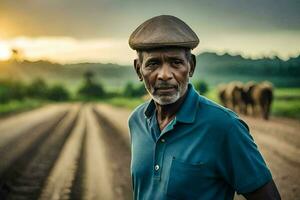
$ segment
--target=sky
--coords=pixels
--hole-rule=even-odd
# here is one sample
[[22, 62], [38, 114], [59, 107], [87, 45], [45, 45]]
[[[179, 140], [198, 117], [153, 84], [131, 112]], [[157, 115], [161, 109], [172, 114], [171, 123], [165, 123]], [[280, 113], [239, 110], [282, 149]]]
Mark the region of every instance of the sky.
[[298, 55], [300, 51], [300, 0], [183, 0], [150, 0], [146, 1], [138, 0], [0, 0], [0, 59], [7, 59], [10, 55], [10, 48], [17, 48], [25, 58], [32, 60], [45, 59], [62, 63], [91, 62], [115, 63], [129, 65], [137, 54], [130, 48], [127, 40], [136, 27], [149, 18], [159, 15], [165, 14], [177, 16], [188, 24], [193, 29], [200, 39], [200, 44], [193, 52], [197, 54], [206, 51], [221, 53], [228, 52], [232, 54], [240, 54], [246, 57], [256, 58], [273, 56], [277, 55], [284, 59]]

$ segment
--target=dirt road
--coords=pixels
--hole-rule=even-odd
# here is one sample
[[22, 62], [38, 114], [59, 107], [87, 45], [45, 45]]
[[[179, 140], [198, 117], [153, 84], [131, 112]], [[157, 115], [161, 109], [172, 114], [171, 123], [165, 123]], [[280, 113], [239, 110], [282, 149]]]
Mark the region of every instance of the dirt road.
[[251, 132], [257, 145], [264, 157], [272, 173], [274, 179], [282, 196], [282, 199], [293, 200], [300, 199], [300, 121], [283, 118], [272, 118], [268, 121], [242, 116], [243, 119], [249, 124]]
[[[42, 200], [71, 199], [108, 199], [128, 200], [132, 198], [130, 175], [130, 141], [127, 126], [127, 121], [130, 111], [126, 109], [118, 108], [102, 104], [57, 104], [30, 111], [1, 119], [0, 124], [0, 199], [38, 199]], [[273, 118], [269, 121], [264, 121], [257, 119], [241, 116], [249, 124], [251, 132], [269, 167], [278, 186], [283, 199], [300, 199], [300, 121], [281, 118]], [[234, 199], [244, 199], [238, 196]]]
[[130, 175], [130, 150], [127, 142], [117, 128], [97, 111], [96, 106], [91, 105], [73, 104], [61, 104], [63, 105], [47, 106], [43, 108], [9, 117], [1, 120], [0, 125], [0, 199], [26, 199], [31, 200], [38, 199], [42, 200], [61, 199], [93, 199], [97, 200], [102, 199], [123, 199], [128, 200], [132, 198]]

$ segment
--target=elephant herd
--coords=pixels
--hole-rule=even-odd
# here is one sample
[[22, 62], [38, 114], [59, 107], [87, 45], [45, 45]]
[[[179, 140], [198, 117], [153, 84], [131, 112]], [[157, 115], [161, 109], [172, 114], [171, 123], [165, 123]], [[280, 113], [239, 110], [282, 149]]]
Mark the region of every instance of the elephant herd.
[[236, 82], [231, 82], [227, 84], [223, 84], [219, 85], [218, 90], [219, 99], [224, 106], [231, 109], [236, 112], [239, 112], [246, 115], [252, 114], [254, 116], [261, 115], [264, 119], [268, 120], [270, 113], [271, 105], [273, 98], [273, 87], [271, 83], [266, 81], [260, 83], [256, 83], [251, 81], [244, 84], [240, 82], [234, 81]]

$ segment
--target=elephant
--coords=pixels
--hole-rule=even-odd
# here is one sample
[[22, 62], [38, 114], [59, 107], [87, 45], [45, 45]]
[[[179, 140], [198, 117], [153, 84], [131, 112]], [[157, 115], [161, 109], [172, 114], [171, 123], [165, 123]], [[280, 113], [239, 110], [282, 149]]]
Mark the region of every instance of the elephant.
[[226, 89], [227, 85], [225, 84], [222, 84], [218, 85], [218, 96], [222, 105], [225, 107], [227, 107], [226, 91]]
[[254, 101], [254, 105], [258, 110], [264, 119], [267, 120], [269, 119], [270, 112], [273, 99], [273, 86], [270, 82], [264, 81], [253, 88], [252, 97]]
[[[243, 98], [245, 105], [245, 110], [244, 114], [248, 115], [248, 114], [252, 113], [250, 114], [254, 115], [255, 103], [253, 97], [253, 92], [255, 88], [256, 88], [258, 84], [252, 81], [250, 81], [243, 85], [244, 98]], [[250, 113], [249, 111], [250, 108]]]
[[243, 84], [240, 82], [234, 81], [236, 82], [230, 82], [229, 84], [225, 85], [223, 84], [219, 86], [219, 97], [221, 101], [224, 106], [229, 108], [237, 112], [244, 112], [245, 108], [245, 104], [244, 101], [245, 95], [243, 89]]
[[269, 117], [271, 104], [273, 99], [273, 87], [271, 83], [266, 81], [260, 83], [256, 83], [252, 81], [246, 83], [246, 84], [236, 81], [234, 81], [227, 84], [220, 84], [218, 87], [218, 94], [222, 105], [233, 110], [233, 111], [242, 113], [246, 115], [250, 114], [254, 115], [262, 115], [264, 119], [268, 119]]

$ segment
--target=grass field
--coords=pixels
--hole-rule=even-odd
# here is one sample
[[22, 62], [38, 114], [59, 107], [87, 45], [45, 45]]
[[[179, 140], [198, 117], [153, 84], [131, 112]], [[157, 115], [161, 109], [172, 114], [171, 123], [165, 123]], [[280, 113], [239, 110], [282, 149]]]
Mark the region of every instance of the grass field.
[[[272, 115], [280, 116], [299, 119], [300, 121], [300, 88], [276, 88], [274, 92], [274, 100], [272, 104]], [[145, 101], [139, 98], [115, 98], [105, 101], [115, 106], [124, 107], [131, 109], [135, 108], [135, 107], [144, 102]], [[214, 101], [218, 103], [220, 103], [218, 98], [217, 89], [213, 88], [209, 90], [205, 96]]]
[[[300, 88], [276, 88], [274, 92], [274, 100], [272, 104], [272, 115], [295, 118], [300, 120]], [[4, 104], [0, 104], [0, 117], [8, 114], [32, 109], [38, 107], [47, 103], [47, 102], [43, 101], [30, 99], [19, 101], [12, 101]], [[119, 107], [125, 107], [131, 109], [133, 109], [145, 101], [141, 98], [116, 97], [114, 98], [107, 99], [100, 101]], [[212, 88], [204, 95], [215, 102], [219, 103], [218, 95], [216, 88]]]
[[300, 88], [278, 88], [280, 89], [275, 89], [275, 98], [272, 107], [272, 114], [279, 116], [283, 116], [295, 118], [300, 119]]
[[[300, 119], [300, 88], [276, 88], [274, 92], [274, 100], [272, 104], [271, 114], [274, 115]], [[216, 88], [209, 90], [209, 91], [205, 96], [214, 101], [220, 103], [219, 99], [218, 98], [217, 89]]]
[[47, 102], [39, 100], [31, 99], [25, 99], [23, 100], [16, 100], [8, 102], [9, 103], [0, 104], [0, 117], [6, 116], [10, 114], [11, 114], [28, 110], [36, 108], [46, 104]]
[[129, 98], [123, 97], [121, 98], [113, 98], [103, 101], [106, 103], [108, 103], [115, 106], [120, 107], [125, 107], [131, 109], [137, 108], [136, 107], [146, 101], [141, 98]]
[[278, 99], [292, 99], [296, 100], [297, 98], [299, 101], [300, 97], [300, 88], [277, 88], [279, 89], [275, 89], [275, 98]]

